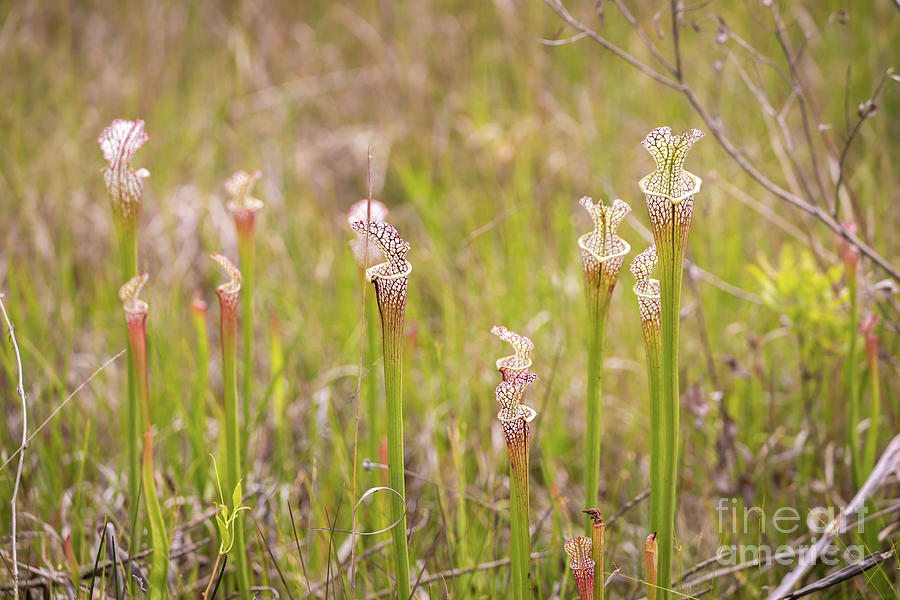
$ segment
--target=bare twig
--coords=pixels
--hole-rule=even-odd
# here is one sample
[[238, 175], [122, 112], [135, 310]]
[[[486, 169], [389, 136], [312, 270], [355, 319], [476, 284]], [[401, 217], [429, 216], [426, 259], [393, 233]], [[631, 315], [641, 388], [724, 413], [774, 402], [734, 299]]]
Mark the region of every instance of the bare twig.
[[574, 35], [567, 38], [561, 39], [552, 39], [538, 38], [538, 40], [541, 44], [549, 46], [560, 46], [576, 42], [582, 39], [588, 35], [582, 32]]
[[573, 17], [563, 5], [561, 0], [543, 0], [555, 12], [571, 27], [585, 34], [585, 35], [656, 81], [673, 89], [681, 89], [679, 83], [660, 73], [631, 55]]
[[863, 485], [851, 501], [832, 522], [828, 524], [821, 536], [801, 557], [797, 567], [784, 578], [775, 590], [767, 596], [767, 600], [778, 600], [791, 596], [791, 592], [807, 573], [815, 564], [821, 554], [839, 534], [846, 532], [848, 528], [847, 521], [863, 507], [868, 499], [882, 484], [886, 477], [900, 465], [900, 435], [896, 435], [887, 447], [876, 465]]
[[4, 295], [0, 292], [0, 309], [6, 324], [16, 360], [18, 373], [17, 395], [21, 398], [22, 410], [22, 439], [19, 451], [19, 458], [11, 501], [11, 527], [14, 597], [18, 600], [19, 596], [19, 579], [17, 555], [17, 541], [16, 537], [17, 527], [17, 496], [20, 485], [24, 456], [27, 445], [27, 405], [24, 387], [21, 357], [14, 331], [14, 327], [10, 320], [3, 302]]
[[844, 182], [845, 176], [845, 171], [844, 167], [850, 146], [857, 135], [862, 125], [867, 119], [875, 114], [877, 107], [875, 102], [889, 76], [894, 72], [893, 66], [885, 71], [875, 89], [870, 99], [860, 105], [859, 118], [856, 124], [849, 134], [841, 151], [838, 169], [838, 179], [835, 188], [835, 198], [832, 213], [834, 218], [838, 220], [839, 210], [839, 193]]
[[652, 41], [640, 25], [637, 20], [622, 0], [615, 0], [620, 11], [641, 39], [645, 45], [655, 58], [665, 66], [673, 74], [677, 72], [675, 67], [661, 54]]
[[[893, 279], [900, 282], [900, 272], [874, 249], [842, 226], [835, 218], [820, 206], [814, 205], [772, 181], [753, 165], [731, 140], [725, 134], [722, 122], [708, 111], [692, 87], [684, 80], [683, 75], [677, 80], [666, 77], [631, 55], [571, 15], [560, 0], [544, 0], [546, 4], [572, 28], [582, 33], [638, 70], [659, 83], [682, 93], [720, 145], [747, 174], [771, 194], [817, 219], [834, 232], [855, 246]], [[676, 56], [676, 66], [681, 58]], [[676, 45], [676, 51], [680, 52], [680, 48]]]
[[679, 23], [680, 15], [680, 0], [670, 0], [674, 54], [675, 56], [675, 75], [677, 80], [682, 83], [684, 81], [680, 48], [680, 27]]
[[650, 496], [650, 488], [648, 487], [643, 491], [629, 501], [624, 505], [609, 519], [605, 523], [607, 527], [611, 527], [613, 523], [629, 510]]

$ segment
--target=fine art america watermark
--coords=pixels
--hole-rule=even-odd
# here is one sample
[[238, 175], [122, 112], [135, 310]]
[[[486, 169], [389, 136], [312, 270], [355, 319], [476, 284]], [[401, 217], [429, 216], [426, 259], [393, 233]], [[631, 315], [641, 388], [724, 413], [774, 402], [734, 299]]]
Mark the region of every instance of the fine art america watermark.
[[[717, 515], [717, 524], [720, 537], [741, 538], [753, 533], [761, 537], [771, 533], [790, 535], [796, 535], [806, 531], [811, 536], [803, 546], [782, 546], [744, 544], [722, 545], [717, 550], [716, 561], [725, 567], [756, 560], [763, 564], [773, 561], [784, 566], [794, 564], [832, 524], [840, 512], [831, 507], [815, 507], [803, 514], [793, 507], [780, 507], [770, 512], [758, 506], [739, 506], [736, 498], [719, 498], [715, 508]], [[819, 562], [831, 567], [842, 561], [848, 564], [861, 560], [866, 554], [864, 546], [860, 544], [851, 545], [841, 544], [835, 539], [819, 556]], [[859, 533], [863, 533], [867, 507], [861, 507], [855, 528]]]

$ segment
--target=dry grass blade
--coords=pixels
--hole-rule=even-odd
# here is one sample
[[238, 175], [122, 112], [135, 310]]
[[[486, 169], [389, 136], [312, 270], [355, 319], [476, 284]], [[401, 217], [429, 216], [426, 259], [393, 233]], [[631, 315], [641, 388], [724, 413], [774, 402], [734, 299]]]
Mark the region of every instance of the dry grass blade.
[[286, 581], [280, 566], [258, 524], [256, 522], [255, 527], [260, 540], [266, 549], [274, 565], [288, 596], [292, 600], [294, 597]]

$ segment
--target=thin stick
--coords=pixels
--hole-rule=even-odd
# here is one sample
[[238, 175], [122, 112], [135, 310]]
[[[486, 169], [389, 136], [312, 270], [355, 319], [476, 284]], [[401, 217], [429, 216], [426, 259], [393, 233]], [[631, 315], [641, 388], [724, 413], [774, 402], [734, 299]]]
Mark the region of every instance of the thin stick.
[[[367, 285], [362, 285], [362, 329], [360, 337], [355, 405], [352, 486], [352, 497], [355, 503], [357, 485], [357, 471], [359, 436], [359, 427], [361, 384], [363, 369], [363, 345], [365, 337], [366, 319], [366, 295]], [[351, 599], [355, 599], [355, 573], [356, 553], [357, 505], [354, 504], [352, 515], [351, 540], [351, 556], [349, 572]], [[371, 207], [373, 187], [372, 168], [372, 150], [370, 145], [367, 152], [367, 191], [366, 222], [368, 228], [371, 218]], [[363, 265], [368, 264], [368, 254], [371, 243], [367, 240], [364, 246]], [[369, 431], [370, 436], [374, 435], [374, 431]], [[374, 419], [374, 415], [370, 415], [369, 420]]]
[[18, 370], [18, 385], [16, 391], [21, 398], [23, 419], [22, 426], [22, 440], [19, 453], [19, 458], [11, 502], [11, 512], [12, 530], [11, 528], [14, 594], [15, 600], [19, 599], [19, 577], [17, 555], [17, 541], [16, 537], [17, 529], [17, 496], [20, 484], [25, 451], [27, 444], [27, 406], [23, 380], [21, 357], [14, 331], [14, 327], [9, 318], [2, 300], [4, 296], [0, 292], [0, 306], [14, 351]]

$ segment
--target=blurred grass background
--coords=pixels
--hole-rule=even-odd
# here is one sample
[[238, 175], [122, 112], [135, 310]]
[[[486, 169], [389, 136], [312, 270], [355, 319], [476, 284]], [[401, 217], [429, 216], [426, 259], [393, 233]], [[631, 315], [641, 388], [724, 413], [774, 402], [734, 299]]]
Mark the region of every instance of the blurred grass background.
[[[639, 140], [654, 126], [703, 127], [683, 97], [658, 85], [589, 41], [549, 48], [538, 39], [571, 35], [542, 1], [516, 1], [200, 2], [19, 2], [0, 6], [0, 92], [0, 283], [22, 348], [31, 424], [42, 422], [77, 384], [124, 345], [115, 240], [96, 136], [114, 118], [143, 118], [150, 138], [132, 163], [148, 169], [141, 223], [140, 268], [149, 272], [151, 387], [157, 413], [157, 465], [166, 515], [173, 529], [193, 520], [217, 499], [207, 471], [218, 433], [215, 419], [195, 425], [199, 405], [213, 418], [220, 400], [213, 250], [236, 258], [236, 242], [221, 183], [237, 168], [263, 170], [255, 195], [266, 203], [258, 230], [256, 388], [250, 427], [252, 513], [297, 595], [308, 592], [284, 503], [292, 505], [311, 586], [349, 554], [346, 535], [312, 531], [314, 527], [350, 529], [354, 405], [363, 316], [361, 275], [349, 249], [345, 210], [366, 193], [368, 148], [374, 155], [375, 196], [391, 208], [389, 219], [412, 245], [405, 367], [406, 448], [412, 525], [411, 552], [426, 575], [506, 557], [506, 452], [496, 421], [494, 360], [508, 351], [488, 331], [499, 323], [533, 337], [538, 384], [533, 387], [532, 516], [535, 550], [553, 551], [534, 568], [541, 597], [573, 595], [561, 550], [562, 540], [582, 530], [581, 499], [585, 318], [577, 237], [591, 226], [577, 198], [623, 198], [635, 211], [619, 233], [639, 252], [648, 218], [636, 182], [653, 167]], [[854, 494], [845, 462], [840, 363], [846, 344], [846, 299], [833, 234], [766, 193], [709, 136], [692, 151], [686, 167], [704, 178], [689, 245], [690, 259], [706, 272], [685, 281], [682, 335], [683, 437], [680, 531], [682, 568], [712, 555], [723, 540], [713, 510], [720, 495], [766, 507], [840, 505]], [[68, 535], [80, 565], [91, 563], [104, 516], [128, 535], [123, 430], [124, 360], [118, 360], [70, 402], [30, 445], [20, 495], [20, 529], [40, 533], [20, 540], [21, 560], [58, 569]], [[682, 40], [687, 78], [755, 164], [787, 187], [791, 172], [771, 143], [772, 128], [733, 68], [738, 63], [783, 103], [790, 90], [730, 43], [717, 43], [717, 19], [784, 66], [767, 11], [756, 2], [712, 2], [686, 14]], [[885, 70], [896, 63], [900, 13], [891, 5], [785, 2], [789, 32], [805, 48], [807, 77], [838, 147], [847, 132], [845, 102], [852, 119]], [[624, 269], [609, 318], [604, 406], [603, 512], [610, 515], [648, 485], [648, 414], [642, 343], [632, 278]], [[896, 266], [900, 204], [898, 86], [890, 79], [847, 158], [849, 181], [864, 204], [863, 234]], [[863, 307], [881, 312], [885, 418], [882, 445], [898, 427], [896, 304], [873, 286], [886, 276], [864, 262]], [[638, 505], [611, 529], [612, 560], [625, 576], [639, 577], [647, 505]], [[502, 568], [427, 583], [432, 597], [501, 597], [509, 574]], [[213, 391], [191, 394], [199, 370], [189, 307], [195, 289], [209, 302]], [[4, 460], [16, 450], [21, 426], [10, 345], [2, 344], [0, 380], [7, 423], [0, 430]], [[610, 5], [601, 26], [591, 2], [572, 2], [571, 10], [641, 59], [651, 60], [632, 29]], [[780, 566], [713, 583], [715, 597], [757, 597], [785, 571]], [[183, 596], [204, 585], [216, 543], [178, 560], [173, 589]], [[668, 53], [667, 2], [628, 3], [647, 32]], [[273, 412], [269, 350], [276, 318], [284, 351], [285, 411]], [[367, 593], [390, 588], [388, 554], [375, 552], [363, 563], [356, 585]], [[282, 585], [255, 534], [248, 535], [259, 584]], [[722, 409], [736, 419], [737, 464], [721, 463]], [[175, 537], [173, 547], [216, 534], [208, 521]], [[360, 512], [368, 530], [388, 525], [377, 500]], [[861, 579], [821, 597], [864, 597], [872, 593]], [[379, 418], [361, 414], [361, 449]], [[366, 356], [364, 377], [381, 377], [381, 362]], [[769, 538], [755, 529], [733, 536], [753, 544]], [[0, 534], [9, 534], [9, 503], [0, 506]], [[638, 585], [620, 576], [615, 593], [630, 594]], [[0, 470], [0, 486], [11, 490], [14, 468]], [[348, 596], [347, 582], [337, 579], [328, 594]], [[378, 473], [362, 473], [361, 486], [381, 485]], [[653, 22], [660, 10], [663, 40]]]

